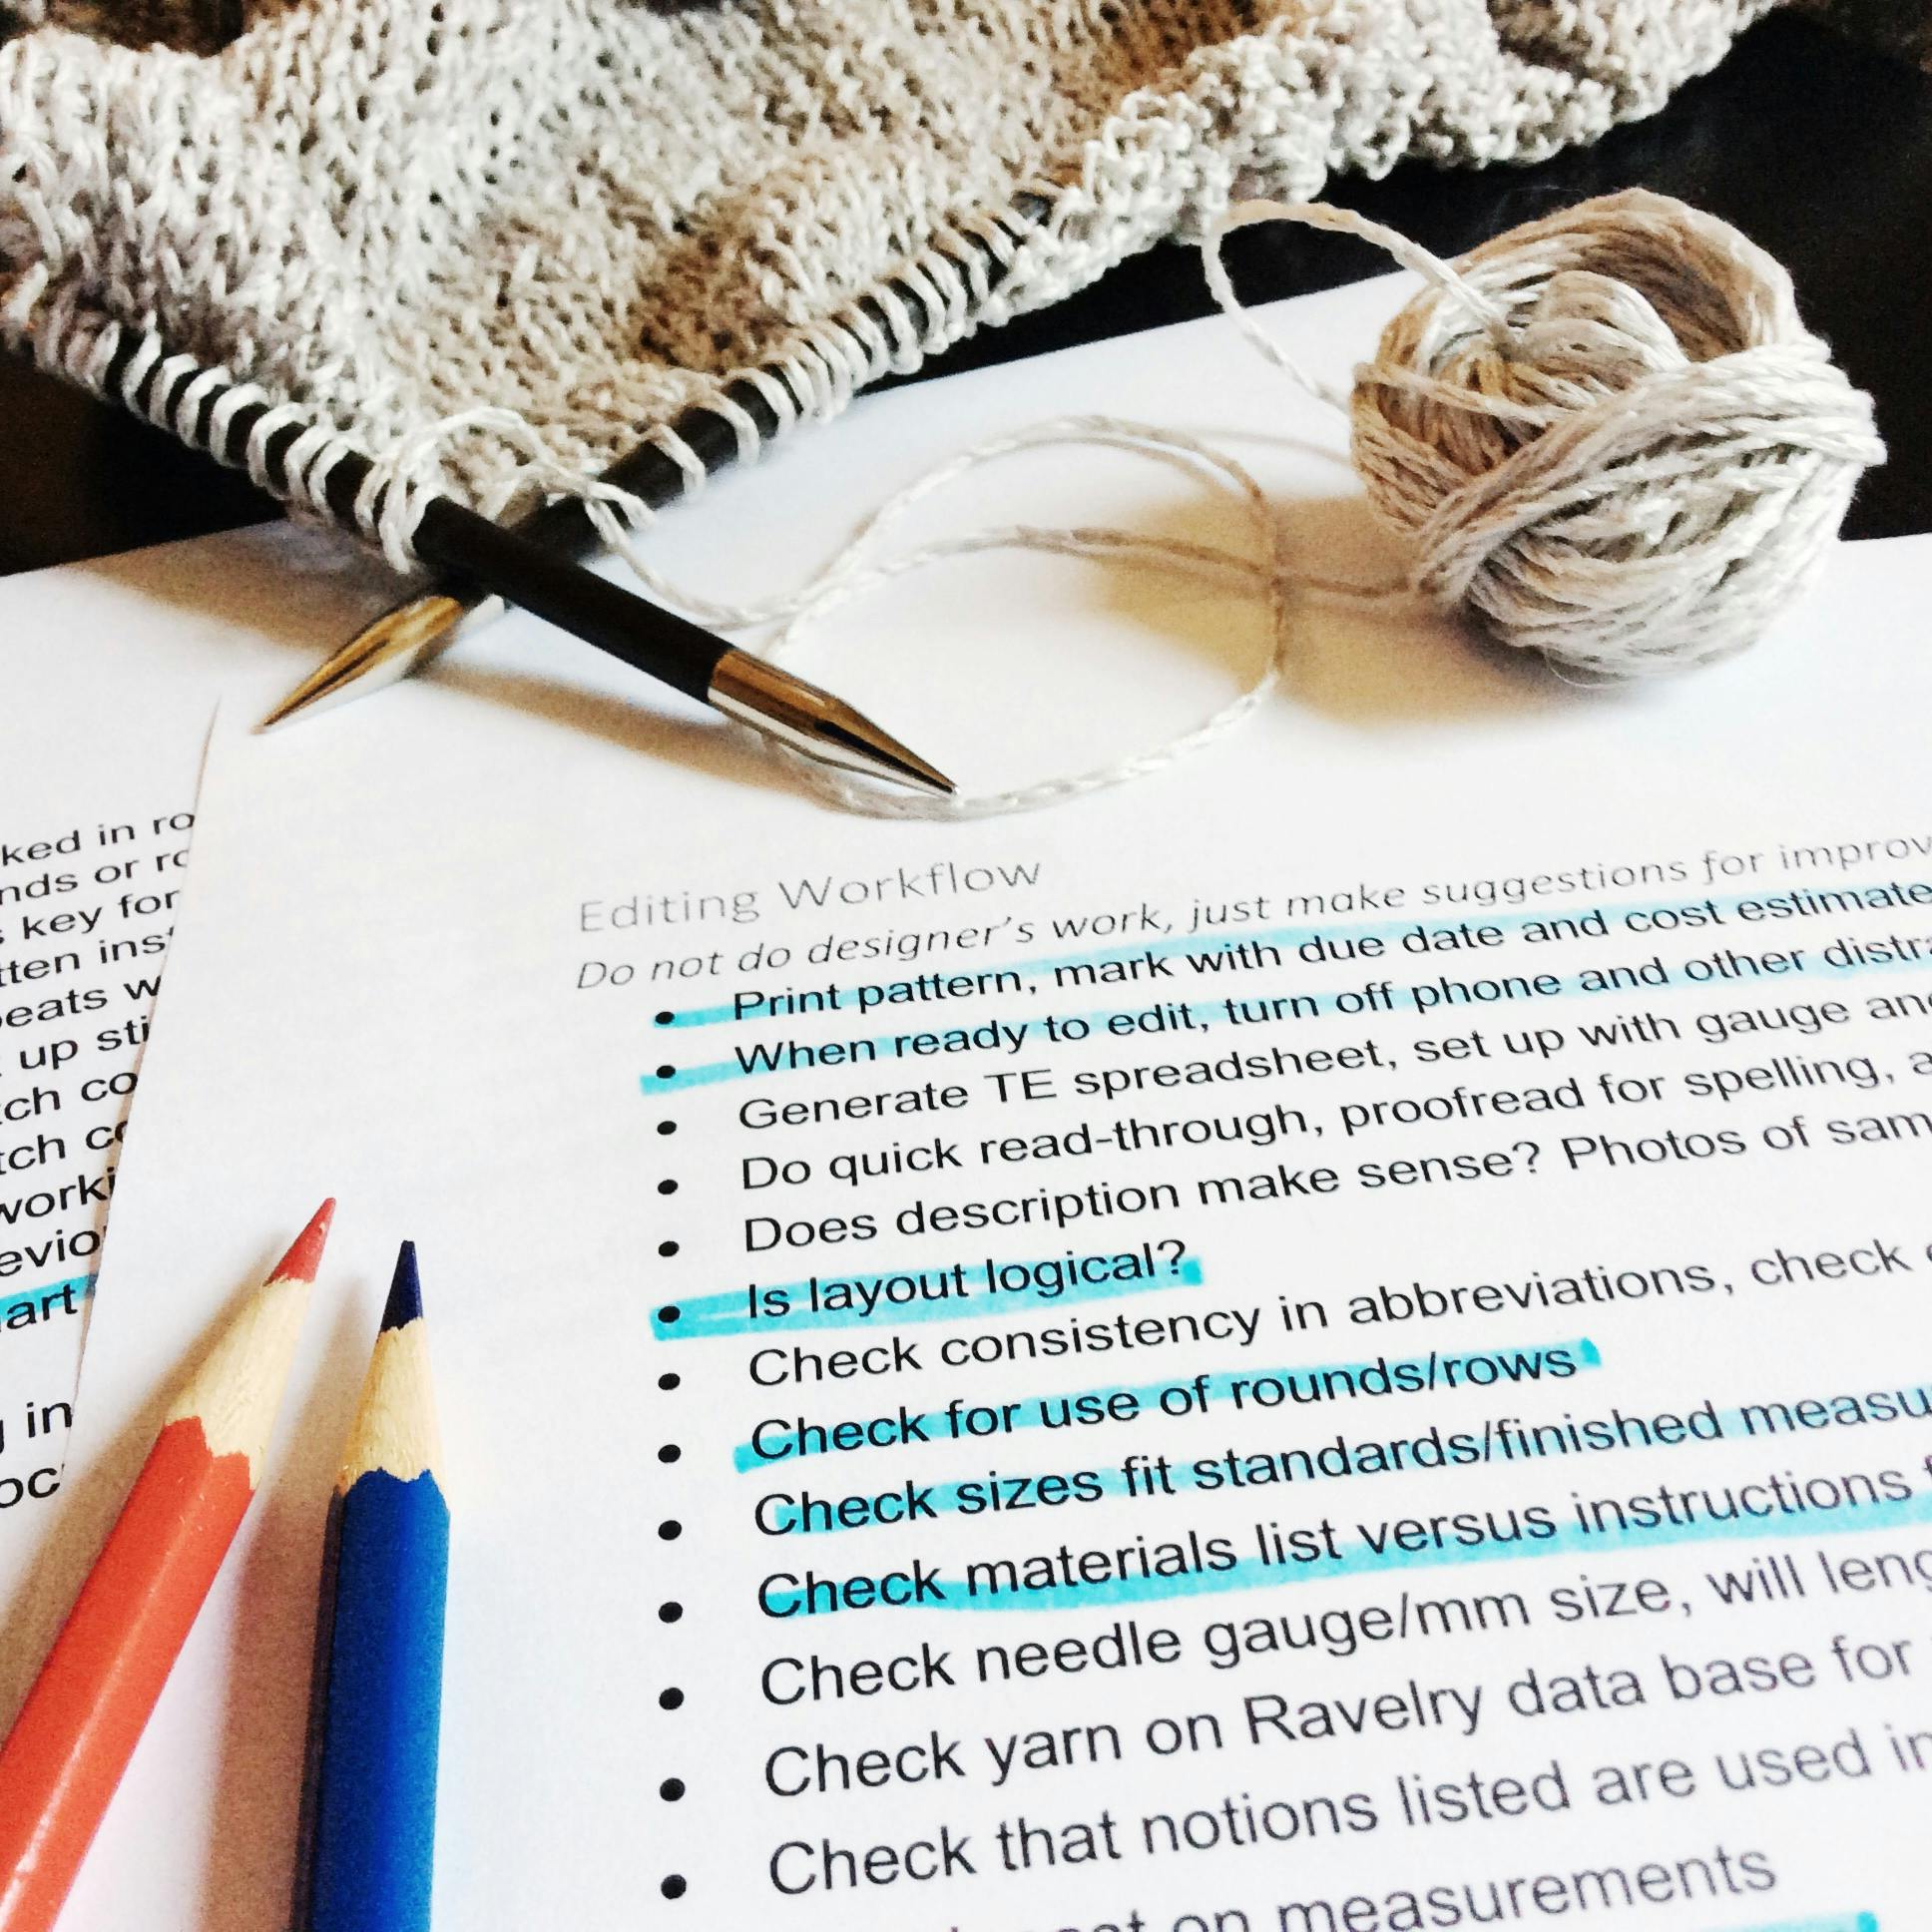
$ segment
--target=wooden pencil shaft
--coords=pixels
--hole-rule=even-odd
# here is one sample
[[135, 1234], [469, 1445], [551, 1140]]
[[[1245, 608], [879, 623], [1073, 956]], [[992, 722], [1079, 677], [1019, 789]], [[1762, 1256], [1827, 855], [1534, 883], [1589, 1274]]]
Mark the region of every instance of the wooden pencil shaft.
[[0, 1754], [0, 1932], [51, 1932], [111, 1795], [126, 1768], [252, 1494], [245, 1456], [212, 1456], [197, 1419], [164, 1428]]
[[414, 1244], [403, 1242], [332, 1499], [325, 1544], [316, 1669], [311, 1693], [310, 1755], [293, 1932], [429, 1932], [450, 1518], [439, 1480], [440, 1446]]
[[332, 1493], [326, 1513], [317, 1591], [317, 1613], [310, 1661], [309, 1703], [304, 1740], [303, 1766], [297, 1809], [296, 1842], [289, 1921], [290, 1932], [302, 1932], [309, 1925], [312, 1900], [313, 1862], [322, 1759], [324, 1755], [329, 1672], [333, 1649], [333, 1606], [336, 1597], [341, 1516], [341, 1496]]
[[0, 1932], [49, 1932], [252, 1497], [334, 1208], [332, 1199], [319, 1208], [266, 1281], [229, 1318], [170, 1406], [153, 1446], [0, 1751]]
[[332, 1502], [327, 1587], [322, 1610], [326, 1656], [317, 1683], [312, 1779], [293, 1932], [429, 1932], [449, 1515], [433, 1474], [404, 1481], [377, 1470], [362, 1477]]

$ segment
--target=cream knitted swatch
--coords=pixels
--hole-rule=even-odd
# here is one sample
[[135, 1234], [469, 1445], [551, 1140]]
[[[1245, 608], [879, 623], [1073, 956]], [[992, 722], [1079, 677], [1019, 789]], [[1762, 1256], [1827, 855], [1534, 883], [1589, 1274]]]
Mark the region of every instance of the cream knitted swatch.
[[[0, 48], [0, 335], [75, 379], [145, 407], [191, 438], [242, 397], [268, 404], [273, 431], [305, 430], [288, 465], [257, 470], [286, 496], [312, 502], [341, 438], [387, 465], [412, 443], [429, 482], [496, 514], [532, 477], [530, 440], [483, 426], [456, 437], [435, 427], [478, 403], [517, 413], [556, 465], [589, 474], [696, 404], [720, 409], [752, 455], [757, 433], [724, 398], [732, 380], [752, 380], [780, 425], [834, 411], [865, 381], [915, 364], [973, 327], [1055, 300], [1160, 238], [1197, 232], [1238, 192], [1308, 199], [1337, 168], [1378, 174], [1407, 154], [1447, 163], [1528, 162], [1657, 108], [1774, 0], [857, 0], [655, 6], [632, 0], [282, 0], [219, 54], [115, 47], [49, 23]], [[355, 516], [373, 535], [381, 491], [368, 489]]]

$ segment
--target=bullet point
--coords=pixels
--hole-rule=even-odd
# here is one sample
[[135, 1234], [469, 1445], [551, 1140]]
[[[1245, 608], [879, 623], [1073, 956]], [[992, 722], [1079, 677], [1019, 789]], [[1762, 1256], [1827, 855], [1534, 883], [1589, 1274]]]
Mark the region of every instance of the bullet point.
[[667, 1196], [677, 1193], [679, 1185], [677, 1181], [668, 1179], [658, 1183], [658, 1191], [660, 1195]]
[[676, 1304], [668, 1304], [658, 1309], [658, 1318], [661, 1323], [667, 1325], [675, 1324], [680, 1318], [682, 1309]]
[[675, 1019], [675, 1013], [669, 1010], [661, 1011], [655, 1016], [656, 1024], [663, 1026], [672, 1024]]
[[661, 1708], [668, 1710], [675, 1710], [681, 1707], [685, 1700], [685, 1694], [682, 1690], [676, 1687], [670, 1687], [661, 1691], [658, 1700]]
[[660, 1786], [660, 1797], [667, 1801], [674, 1802], [683, 1798], [687, 1788], [683, 1780], [675, 1777], [664, 1780]]
[[666, 1877], [661, 1883], [661, 1892], [667, 1899], [676, 1899], [682, 1897], [687, 1889], [687, 1882], [683, 1876], [674, 1874]]
[[677, 1070], [674, 1066], [666, 1064], [661, 1066], [656, 1070], [658, 1079], [665, 1081], [675, 1078]]
[[660, 1524], [658, 1531], [661, 1540], [670, 1541], [677, 1540], [682, 1534], [682, 1524], [674, 1520], [670, 1520]]
[[669, 1121], [658, 1123], [657, 1132], [661, 1135], [672, 1135], [678, 1131], [677, 1123]]
[[659, 1449], [658, 1456], [660, 1461], [667, 1464], [674, 1463], [680, 1459], [682, 1452], [680, 1446], [676, 1444], [666, 1444]]
[[667, 1372], [659, 1377], [658, 1385], [661, 1390], [668, 1392], [675, 1391], [681, 1384], [681, 1375], [676, 1372]]
[[681, 1620], [684, 1613], [682, 1605], [675, 1602], [668, 1602], [659, 1607], [658, 1615], [661, 1622], [667, 1624], [673, 1624]]
[[680, 1244], [674, 1240], [667, 1240], [660, 1243], [658, 1249], [660, 1256], [668, 1258], [676, 1255], [680, 1250]]

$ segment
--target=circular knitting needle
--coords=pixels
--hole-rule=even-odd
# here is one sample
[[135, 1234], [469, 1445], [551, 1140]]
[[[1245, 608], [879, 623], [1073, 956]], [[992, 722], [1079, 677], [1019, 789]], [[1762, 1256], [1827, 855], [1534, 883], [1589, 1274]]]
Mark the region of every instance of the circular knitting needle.
[[[415, 548], [426, 561], [556, 625], [626, 664], [823, 763], [943, 796], [955, 790], [950, 779], [844, 701], [646, 601], [523, 534], [439, 497], [426, 504], [414, 535]], [[263, 729], [308, 710], [387, 685], [429, 661], [454, 639], [446, 624], [455, 600], [435, 596], [399, 606], [352, 639], [263, 721]]]
[[[431, 590], [402, 600], [356, 635], [272, 711], [259, 728], [375, 691], [421, 668], [457, 642], [501, 618], [509, 599], [473, 576], [447, 570]], [[836, 698], [771, 668], [733, 651], [725, 675], [703, 694], [707, 701], [819, 759], [928, 790], [950, 794], [953, 783]], [[715, 409], [695, 406], [672, 424], [673, 439], [686, 452], [682, 464], [649, 438], [622, 456], [599, 479], [657, 506], [690, 488], [692, 463], [703, 474], [726, 465], [740, 446], [733, 422]], [[585, 562], [602, 548], [599, 534], [582, 501], [565, 496], [535, 509], [511, 525], [516, 534], [562, 557]], [[890, 316], [881, 297], [862, 297], [858, 307], [882, 326], [894, 318], [918, 331], [931, 325], [932, 284], [901, 276], [890, 285]], [[735, 418], [767, 436], [781, 427], [763, 387], [740, 379], [726, 393]], [[989, 291], [1006, 278], [1013, 256], [984, 234], [963, 237]], [[1029, 191], [1014, 198], [1014, 233], [1031, 231], [1051, 212], [1048, 198]]]

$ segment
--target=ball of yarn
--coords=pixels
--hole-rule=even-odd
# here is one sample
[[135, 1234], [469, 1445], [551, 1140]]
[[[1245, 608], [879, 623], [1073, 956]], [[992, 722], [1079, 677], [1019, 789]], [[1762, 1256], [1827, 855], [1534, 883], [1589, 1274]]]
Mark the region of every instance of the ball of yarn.
[[1350, 404], [1354, 460], [1377, 512], [1415, 540], [1414, 586], [1443, 605], [1467, 610], [1498, 639], [1591, 674], [1627, 676], [1710, 661], [1748, 645], [1807, 579], [1840, 523], [1860, 471], [1883, 458], [1868, 397], [1854, 387], [1799, 318], [1788, 273], [1727, 224], [1665, 197], [1638, 191], [1597, 199], [1512, 231], [1460, 258], [1388, 323], [1373, 360], [1357, 369]]

